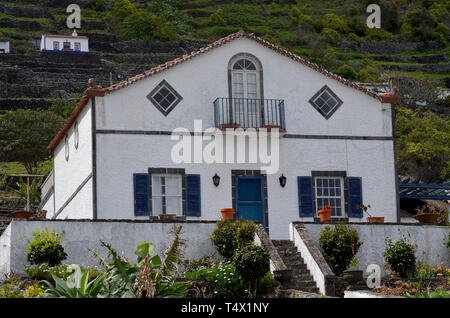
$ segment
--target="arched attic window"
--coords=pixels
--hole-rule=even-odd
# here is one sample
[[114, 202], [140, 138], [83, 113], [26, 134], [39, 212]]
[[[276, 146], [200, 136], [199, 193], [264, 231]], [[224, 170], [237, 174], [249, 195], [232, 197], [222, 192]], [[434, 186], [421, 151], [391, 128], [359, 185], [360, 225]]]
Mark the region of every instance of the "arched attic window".
[[228, 67], [229, 95], [229, 118], [231, 118], [233, 123], [239, 124], [243, 127], [260, 127], [263, 116], [262, 102], [264, 98], [263, 91], [263, 75], [262, 66], [259, 60], [253, 55], [249, 53], [238, 53], [230, 59]]
[[263, 89], [262, 66], [258, 59], [254, 56], [248, 53], [239, 53], [231, 58], [228, 68], [229, 76], [229, 97], [232, 98], [257, 99], [263, 99]]

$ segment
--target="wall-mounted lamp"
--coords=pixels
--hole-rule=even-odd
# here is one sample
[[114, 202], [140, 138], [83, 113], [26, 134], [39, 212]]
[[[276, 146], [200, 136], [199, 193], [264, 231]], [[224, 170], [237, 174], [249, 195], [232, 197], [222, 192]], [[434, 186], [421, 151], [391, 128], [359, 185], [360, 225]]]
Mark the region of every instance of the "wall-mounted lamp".
[[213, 183], [216, 187], [218, 186], [220, 182], [220, 178], [217, 174], [217, 173], [211, 178], [213, 179]]
[[287, 178], [282, 174], [279, 178], [280, 185], [281, 187], [285, 187]]

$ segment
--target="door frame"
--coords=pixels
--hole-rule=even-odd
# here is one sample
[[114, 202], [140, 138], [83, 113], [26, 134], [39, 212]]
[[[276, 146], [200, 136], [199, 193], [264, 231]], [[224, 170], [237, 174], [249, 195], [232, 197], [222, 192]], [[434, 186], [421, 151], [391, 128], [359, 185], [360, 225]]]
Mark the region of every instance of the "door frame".
[[236, 192], [237, 184], [237, 176], [250, 177], [257, 176], [262, 178], [262, 185], [263, 191], [262, 193], [264, 202], [263, 207], [263, 225], [267, 232], [269, 232], [269, 226], [268, 203], [268, 198], [267, 179], [267, 175], [263, 173], [259, 170], [231, 170], [232, 192], [232, 204], [234, 209], [237, 210], [237, 190]]

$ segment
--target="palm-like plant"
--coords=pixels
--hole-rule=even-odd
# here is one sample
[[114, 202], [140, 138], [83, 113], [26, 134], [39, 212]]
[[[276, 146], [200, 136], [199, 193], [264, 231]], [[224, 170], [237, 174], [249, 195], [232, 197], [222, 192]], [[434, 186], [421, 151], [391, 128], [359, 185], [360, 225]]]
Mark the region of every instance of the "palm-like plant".
[[102, 274], [90, 282], [89, 281], [89, 269], [82, 271], [80, 267], [76, 265], [74, 273], [69, 276], [67, 280], [63, 280], [52, 274], [52, 277], [55, 282], [55, 286], [48, 281], [42, 281], [48, 286], [45, 290], [46, 295], [50, 295], [58, 297], [75, 298], [97, 298], [102, 288], [102, 282], [104, 277]]

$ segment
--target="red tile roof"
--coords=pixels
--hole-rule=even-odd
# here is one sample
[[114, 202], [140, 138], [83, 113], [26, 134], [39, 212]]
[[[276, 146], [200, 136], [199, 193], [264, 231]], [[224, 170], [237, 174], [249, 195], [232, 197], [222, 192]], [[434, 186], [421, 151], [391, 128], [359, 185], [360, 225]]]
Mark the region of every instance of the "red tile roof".
[[253, 34], [240, 31], [222, 38], [198, 50], [174, 59], [165, 63], [159, 65], [145, 72], [129, 78], [125, 81], [112, 85], [106, 88], [95, 88], [91, 87], [86, 90], [82, 98], [66, 122], [58, 133], [50, 143], [47, 148], [53, 151], [62, 139], [89, 100], [90, 96], [103, 96], [107, 93], [111, 93], [115, 91], [128, 86], [138, 81], [151, 76], [197, 56], [239, 38], [247, 38], [255, 41], [264, 46], [273, 50], [278, 53], [288, 57], [312, 69], [340, 82], [345, 85], [361, 91], [366, 94], [384, 103], [392, 103], [392, 97], [385, 96], [381, 96], [371, 90], [350, 81], [338, 75], [328, 71], [316, 64], [306, 60]]
[[67, 132], [73, 124], [78, 116], [82, 111], [87, 104], [91, 96], [104, 96], [106, 91], [100, 87], [91, 87], [86, 89], [81, 99], [77, 104], [75, 108], [60, 130], [56, 135], [51, 141], [47, 147], [48, 150], [54, 151], [58, 145], [64, 137]]

